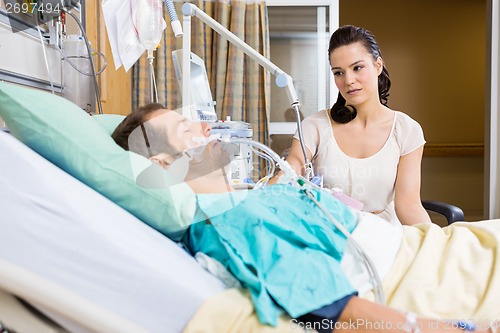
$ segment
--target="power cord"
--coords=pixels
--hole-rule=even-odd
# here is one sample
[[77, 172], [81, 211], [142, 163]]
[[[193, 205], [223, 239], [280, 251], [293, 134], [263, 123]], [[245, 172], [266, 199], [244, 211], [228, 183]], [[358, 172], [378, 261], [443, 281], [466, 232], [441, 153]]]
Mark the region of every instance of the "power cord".
[[101, 101], [97, 79], [97, 75], [95, 69], [95, 64], [93, 59], [91, 47], [84, 29], [79, 19], [72, 13], [71, 12], [64, 9], [66, 13], [72, 17], [75, 21], [79, 27], [85, 42], [89, 58], [92, 75], [94, 82], [95, 89], [94, 90], [96, 96], [98, 108], [98, 112], [99, 114], [103, 114]]

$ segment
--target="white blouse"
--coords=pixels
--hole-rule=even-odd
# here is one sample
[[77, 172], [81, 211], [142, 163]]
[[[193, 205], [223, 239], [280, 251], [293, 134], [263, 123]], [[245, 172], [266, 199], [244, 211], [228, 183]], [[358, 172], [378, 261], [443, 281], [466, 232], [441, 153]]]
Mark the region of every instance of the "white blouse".
[[[305, 146], [310, 150], [315, 174], [323, 176], [324, 188], [338, 188], [348, 195], [364, 203], [363, 211], [372, 212], [382, 211], [379, 216], [392, 223], [400, 224], [396, 216], [394, 208], [394, 191], [398, 165], [400, 157], [410, 153], [425, 144], [425, 140], [421, 126], [414, 120], [402, 112], [394, 111], [394, 119], [390, 135], [382, 148], [376, 153], [366, 158], [354, 158], [347, 155], [340, 149], [333, 134], [333, 129], [328, 111], [324, 110], [308, 117], [301, 122]], [[294, 137], [298, 139], [297, 132]]]

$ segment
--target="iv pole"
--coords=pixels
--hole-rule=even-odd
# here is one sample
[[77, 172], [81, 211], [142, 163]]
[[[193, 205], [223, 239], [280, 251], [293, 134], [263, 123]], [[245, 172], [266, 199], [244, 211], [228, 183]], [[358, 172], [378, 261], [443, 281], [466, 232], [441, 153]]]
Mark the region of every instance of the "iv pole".
[[291, 76], [286, 73], [239, 38], [195, 5], [188, 3], [184, 3], [182, 7], [183, 19], [183, 42], [182, 87], [183, 113], [189, 113], [190, 95], [190, 71], [191, 37], [191, 16], [195, 16], [222, 36], [260, 65], [273, 74], [276, 78], [275, 82], [278, 87], [284, 88], [291, 103], [291, 107], [295, 111], [299, 139], [305, 162], [305, 178], [309, 180], [314, 176], [312, 165], [308, 158], [303, 138], [300, 117], [300, 104], [293, 83]]

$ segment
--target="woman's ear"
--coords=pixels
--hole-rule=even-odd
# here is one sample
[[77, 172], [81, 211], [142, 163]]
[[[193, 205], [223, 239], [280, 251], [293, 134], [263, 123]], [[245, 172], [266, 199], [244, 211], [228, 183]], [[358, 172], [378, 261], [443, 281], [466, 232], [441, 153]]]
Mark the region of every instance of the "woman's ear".
[[380, 57], [379, 56], [376, 60], [375, 65], [377, 69], [377, 75], [380, 75], [382, 73], [384, 64], [383, 59]]

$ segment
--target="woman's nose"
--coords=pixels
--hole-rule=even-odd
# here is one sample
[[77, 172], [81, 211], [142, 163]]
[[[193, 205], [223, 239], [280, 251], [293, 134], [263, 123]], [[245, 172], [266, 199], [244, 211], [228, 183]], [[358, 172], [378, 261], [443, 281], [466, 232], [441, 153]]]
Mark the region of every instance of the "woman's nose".
[[351, 85], [353, 84], [355, 80], [355, 76], [354, 73], [347, 71], [346, 70], [344, 77], [346, 86], [347, 85]]

